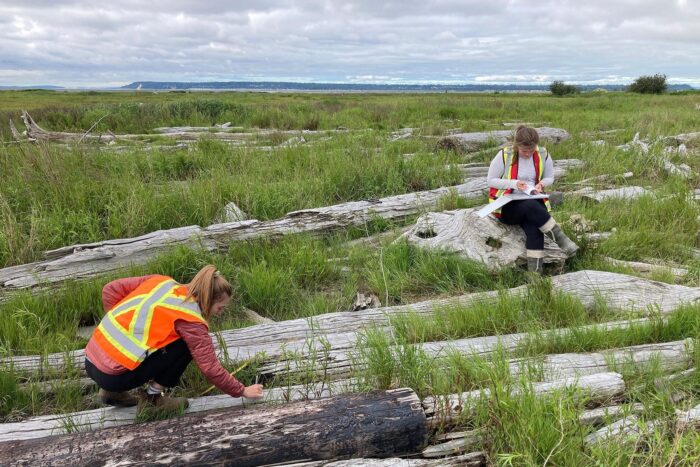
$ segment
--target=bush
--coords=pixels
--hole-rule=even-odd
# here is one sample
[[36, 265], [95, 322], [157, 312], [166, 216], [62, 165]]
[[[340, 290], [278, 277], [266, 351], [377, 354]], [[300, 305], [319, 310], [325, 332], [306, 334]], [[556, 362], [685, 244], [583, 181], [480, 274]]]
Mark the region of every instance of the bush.
[[628, 91], [632, 92], [650, 94], [661, 94], [667, 91], [666, 75], [661, 74], [657, 74], [653, 76], [642, 76], [638, 78], [628, 87]]
[[561, 96], [569, 94], [576, 94], [580, 92], [579, 88], [574, 85], [570, 85], [566, 84], [562, 81], [553, 81], [550, 85], [550, 90], [553, 95]]

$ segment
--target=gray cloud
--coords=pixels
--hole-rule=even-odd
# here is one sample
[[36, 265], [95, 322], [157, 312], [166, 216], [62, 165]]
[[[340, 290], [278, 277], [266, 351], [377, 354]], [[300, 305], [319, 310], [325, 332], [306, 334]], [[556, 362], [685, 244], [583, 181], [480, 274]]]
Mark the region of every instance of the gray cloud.
[[698, 0], [593, 0], [583, 3], [571, 1], [494, 0], [487, 2], [472, 0], [345, 1], [315, 0], [208, 1], [118, 0], [107, 2], [29, 0], [19, 3], [0, 2], [0, 84], [36, 84], [91, 85], [122, 84], [137, 80], [286, 80], [420, 82], [547, 82], [557, 78], [572, 81], [620, 82], [642, 74], [665, 73], [671, 78], [700, 85], [697, 65], [700, 60], [700, 6]]

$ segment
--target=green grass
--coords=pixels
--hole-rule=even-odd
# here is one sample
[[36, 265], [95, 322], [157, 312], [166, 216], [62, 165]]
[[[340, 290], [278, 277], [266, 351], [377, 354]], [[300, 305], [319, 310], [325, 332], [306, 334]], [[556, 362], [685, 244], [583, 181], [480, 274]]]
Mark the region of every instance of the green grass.
[[[232, 201], [257, 220], [275, 219], [295, 210], [423, 190], [460, 183], [462, 176], [451, 164], [491, 161], [493, 145], [468, 155], [437, 147], [437, 138], [453, 131], [501, 130], [505, 121], [566, 128], [573, 138], [548, 148], [555, 159], [578, 158], [587, 162], [555, 185], [572, 189], [577, 180], [608, 173], [616, 185], [644, 185], [655, 194], [631, 201], [610, 200], [596, 205], [569, 197], [553, 214], [569, 234], [575, 233], [569, 217], [575, 213], [597, 223], [595, 230], [615, 233], [597, 245], [581, 241], [581, 253], [567, 264], [567, 272], [589, 268], [631, 273], [629, 269], [604, 263], [604, 255], [624, 260], [683, 264], [690, 271], [680, 283], [700, 286], [700, 264], [691, 251], [700, 246], [697, 235], [699, 208], [688, 196], [698, 183], [697, 174], [688, 180], [666, 174], [661, 156], [700, 172], [697, 141], [689, 144], [690, 156], [663, 155], [663, 144], [654, 138], [695, 131], [700, 93], [646, 96], [623, 93], [585, 93], [563, 100], [544, 95], [490, 94], [386, 94], [358, 95], [222, 93], [61, 93], [35, 91], [0, 93], [0, 120], [18, 119], [19, 109], [27, 108], [45, 129], [82, 132], [104, 116], [94, 132], [149, 134], [140, 142], [118, 143], [119, 152], [89, 144], [78, 147], [0, 144], [0, 267], [39, 260], [44, 250], [79, 243], [135, 236], [154, 230], [215, 223], [224, 205]], [[657, 363], [640, 369], [620, 364], [628, 387], [621, 403], [644, 402], [643, 421], [659, 419], [667, 423], [637, 444], [614, 442], [591, 448], [583, 447], [583, 439], [593, 428], [581, 426], [576, 419], [588, 402], [567, 391], [543, 399], [534, 397], [530, 384], [542, 376], [538, 363], [546, 353], [582, 352], [699, 337], [698, 306], [686, 306], [669, 315], [622, 331], [584, 330], [582, 326], [626, 317], [625, 310], [611, 310], [601, 301], [588, 310], [577, 300], [557, 292], [547, 280], [531, 282], [522, 297], [501, 296], [468, 306], [441, 307], [430, 316], [408, 315], [393, 319], [390, 334], [370, 329], [363, 334], [354, 357], [360, 389], [412, 387], [422, 396], [486, 389], [491, 390], [455, 428], [484, 427], [489, 463], [496, 465], [696, 465], [700, 456], [697, 433], [673, 431], [671, 393], [686, 393], [683, 409], [700, 401], [700, 376], [693, 375], [659, 388], [652, 383], [662, 372]], [[100, 289], [109, 279], [158, 272], [186, 283], [203, 264], [214, 263], [235, 287], [233, 304], [213, 325], [214, 331], [249, 326], [240, 311], [243, 306], [276, 320], [313, 317], [317, 314], [351, 309], [357, 292], [374, 294], [386, 306], [520, 286], [528, 280], [521, 270], [488, 271], [484, 266], [445, 252], [425, 251], [393, 239], [349, 247], [346, 242], [414, 223], [413, 218], [396, 223], [379, 219], [321, 238], [298, 236], [232, 244], [226, 252], [212, 253], [182, 248], [159, 256], [150, 264], [99, 278], [66, 283], [48, 292], [21, 292], [0, 303], [0, 356], [42, 354], [80, 349], [86, 342], [75, 335], [75, 328], [101, 319]], [[7, 421], [45, 413], [59, 414], [92, 407], [92, 394], [82, 394], [74, 369], [67, 372], [49, 395], [40, 390], [40, 378], [60, 376], [50, 371], [30, 376], [6, 367], [0, 373], [0, 419]], [[172, 146], [174, 140], [152, 133], [157, 126], [208, 126], [229, 121], [243, 133], [262, 128], [278, 130], [250, 139], [252, 147], [240, 148], [205, 138], [185, 150], [145, 150], [143, 143]], [[499, 348], [486, 358], [450, 352], [438, 360], [427, 356], [415, 343], [529, 331], [531, 337], [512, 353]], [[307, 343], [306, 353], [288, 353], [284, 359], [300, 368], [264, 383], [281, 387], [302, 384], [312, 391], [331, 381], [326, 348]], [[192, 364], [173, 395], [195, 398], [210, 386]], [[285, 130], [334, 130], [342, 126], [351, 132], [306, 134], [306, 144], [269, 151], [256, 147], [280, 145], [291, 137]], [[630, 141], [636, 132], [653, 142], [649, 154], [614, 148]], [[479, 205], [483, 200], [464, 200], [452, 193], [441, 198], [440, 209], [458, 209]], [[245, 385], [254, 383], [260, 360], [249, 363], [237, 376]], [[515, 357], [529, 357], [521, 377], [510, 376], [508, 361]], [[414, 138], [390, 141], [391, 132], [404, 127], [414, 127]], [[545, 336], [544, 329], [571, 327], [568, 336]], [[229, 372], [241, 366], [233, 354], [222, 359]], [[651, 278], [675, 283], [671, 274], [658, 273]], [[0, 131], [3, 144], [10, 139], [6, 125]], [[606, 140], [605, 147], [589, 144], [596, 139]], [[72, 419], [66, 418], [65, 429], [75, 429]], [[629, 180], [619, 176], [633, 170]]]

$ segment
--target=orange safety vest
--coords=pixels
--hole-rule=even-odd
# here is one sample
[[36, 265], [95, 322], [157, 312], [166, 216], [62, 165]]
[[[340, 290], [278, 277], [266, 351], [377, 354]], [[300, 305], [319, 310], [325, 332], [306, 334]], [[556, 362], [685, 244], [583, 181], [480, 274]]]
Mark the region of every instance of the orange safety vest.
[[[514, 156], [513, 145], [506, 145], [501, 150], [504, 163], [505, 171], [504, 175], [506, 180], [518, 179], [518, 157]], [[540, 154], [541, 148], [537, 145], [532, 157], [535, 166], [536, 178], [535, 184], [539, 183], [542, 177], [545, 165]], [[491, 187], [489, 191], [489, 203], [494, 201], [500, 196], [513, 192], [513, 188], [505, 189], [498, 189]], [[548, 211], [552, 210], [548, 198], [542, 198]], [[492, 213], [496, 218], [501, 218], [501, 210], [497, 209]], [[544, 161], [548, 158], [548, 153], [544, 149]]]
[[180, 338], [175, 329], [175, 320], [183, 320], [189, 322], [200, 322], [208, 326], [196, 301], [191, 298], [186, 300], [187, 288], [166, 276], [155, 276], [144, 282], [107, 312], [94, 332], [92, 338], [108, 356], [128, 369], [133, 370], [150, 354], [159, 349]]

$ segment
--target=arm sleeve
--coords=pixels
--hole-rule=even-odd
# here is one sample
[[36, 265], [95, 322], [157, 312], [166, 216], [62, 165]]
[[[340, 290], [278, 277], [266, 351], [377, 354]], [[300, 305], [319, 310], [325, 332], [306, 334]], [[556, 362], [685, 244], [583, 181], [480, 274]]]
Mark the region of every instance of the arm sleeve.
[[145, 281], [154, 276], [152, 275], [151, 275], [137, 277], [125, 278], [112, 281], [105, 285], [102, 290], [102, 300], [105, 313], [106, 312], [113, 308], [113, 307]]
[[185, 342], [196, 364], [200, 369], [208, 381], [223, 392], [233, 397], [241, 397], [245, 388], [245, 386], [227, 372], [217, 358], [211, 338], [205, 325], [200, 323], [194, 323], [178, 320], [175, 325], [175, 330]]
[[546, 187], [552, 185], [554, 182], [554, 172], [553, 161], [551, 157], [547, 151], [547, 157], [545, 157], [545, 164], [543, 172], [543, 177], [541, 183]]
[[501, 149], [497, 154], [491, 163], [488, 171], [487, 180], [489, 187], [499, 189], [507, 189], [511, 188], [515, 189], [517, 186], [517, 180], [507, 180], [502, 178], [505, 173], [505, 168], [503, 158], [503, 152]]

